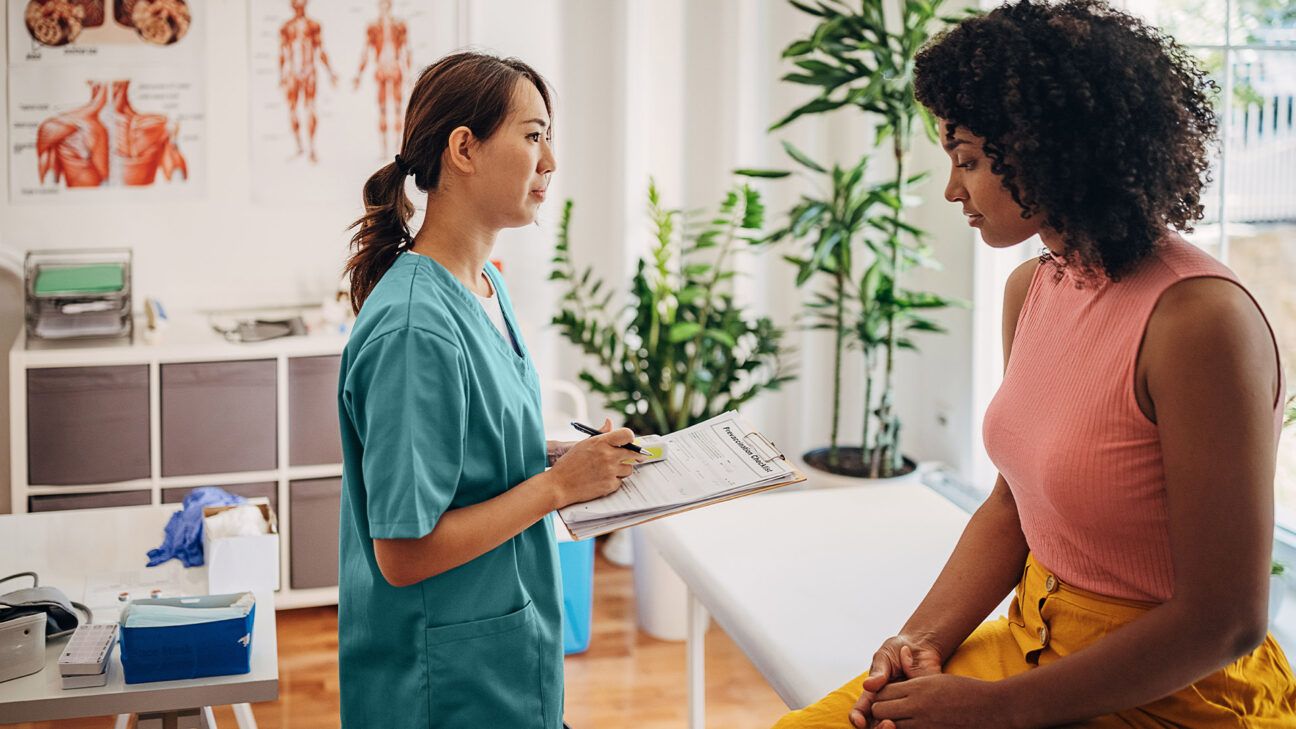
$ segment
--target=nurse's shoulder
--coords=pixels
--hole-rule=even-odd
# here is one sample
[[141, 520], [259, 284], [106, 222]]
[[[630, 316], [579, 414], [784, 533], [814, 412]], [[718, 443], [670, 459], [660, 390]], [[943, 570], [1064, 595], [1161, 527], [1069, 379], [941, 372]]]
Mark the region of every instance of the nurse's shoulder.
[[447, 343], [456, 341], [455, 328], [440, 295], [439, 287], [435, 285], [428, 261], [415, 254], [402, 253], [379, 281], [366, 299], [357, 317], [347, 348], [354, 353], [371, 341], [390, 333], [411, 328], [445, 339]]

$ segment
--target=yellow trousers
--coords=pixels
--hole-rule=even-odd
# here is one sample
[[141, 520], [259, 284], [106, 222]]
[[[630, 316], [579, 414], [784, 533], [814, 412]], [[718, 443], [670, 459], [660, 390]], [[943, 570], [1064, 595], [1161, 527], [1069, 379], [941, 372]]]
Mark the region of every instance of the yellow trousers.
[[[1107, 633], [1139, 617], [1153, 605], [1105, 597], [1068, 585], [1029, 556], [1008, 616], [980, 625], [945, 664], [943, 672], [986, 680], [1000, 680], [1058, 660], [1102, 638]], [[1079, 725], [1088, 729], [1188, 727], [1192, 728], [1239, 727], [1273, 729], [1296, 727], [1296, 680], [1282, 651], [1271, 635], [1249, 655], [1175, 693], [1146, 705], [1097, 718]], [[853, 729], [847, 716], [861, 694], [866, 672], [814, 704], [783, 716], [774, 729]], [[986, 717], [987, 726], [993, 726], [994, 717]]]

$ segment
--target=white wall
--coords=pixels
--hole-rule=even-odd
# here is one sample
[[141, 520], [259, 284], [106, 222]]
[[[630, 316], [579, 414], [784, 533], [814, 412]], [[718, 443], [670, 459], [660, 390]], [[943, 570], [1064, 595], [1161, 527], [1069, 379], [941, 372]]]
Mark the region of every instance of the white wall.
[[[573, 197], [572, 251], [613, 283], [623, 283], [651, 239], [644, 214], [648, 175], [655, 176], [668, 204], [691, 207], [717, 204], [738, 166], [789, 166], [778, 139], [789, 139], [818, 159], [849, 161], [868, 148], [872, 135], [866, 120], [851, 112], [800, 121], [777, 134], [765, 134], [768, 124], [809, 96], [806, 90], [777, 80], [787, 70], [778, 53], [813, 26], [812, 19], [779, 0], [459, 0], [444, 7], [470, 45], [525, 59], [555, 85], [558, 170], [540, 225], [503, 234], [498, 249], [523, 327], [544, 375], [574, 379], [581, 357], [547, 326], [554, 310], [555, 288], [545, 280], [562, 199]], [[170, 205], [13, 205], [8, 202], [7, 159], [0, 160], [0, 249], [129, 244], [136, 252], [136, 292], [159, 297], [176, 311], [315, 302], [333, 289], [346, 252], [346, 227], [361, 211], [355, 206], [296, 205], [272, 208], [252, 204], [248, 191], [248, 4], [243, 0], [210, 0], [208, 11], [207, 127], [210, 131], [206, 200]], [[923, 355], [901, 354], [898, 383], [906, 451], [920, 459], [939, 459], [970, 473], [981, 442], [974, 429], [971, 313], [956, 311], [942, 315], [952, 334], [922, 338]], [[831, 408], [831, 347], [827, 336], [793, 330], [788, 340], [798, 351], [800, 379], [779, 394], [762, 396], [752, 407], [752, 416], [789, 453], [827, 443]], [[944, 271], [915, 277], [910, 284], [973, 300], [975, 245], [958, 210], [939, 199], [946, 158], [936, 147], [924, 146], [915, 160], [938, 170], [915, 222], [931, 231]], [[769, 254], [744, 262], [735, 291], [756, 310], [789, 326], [803, 293], [793, 290], [791, 267]], [[773, 224], [798, 197], [796, 182], [760, 182]], [[851, 444], [859, 430], [860, 376], [848, 371], [842, 441]], [[0, 336], [17, 331], [21, 303], [17, 285], [0, 286]], [[0, 505], [7, 505], [7, 446], [0, 453]], [[5, 41], [0, 37], [0, 73], [5, 72]]]

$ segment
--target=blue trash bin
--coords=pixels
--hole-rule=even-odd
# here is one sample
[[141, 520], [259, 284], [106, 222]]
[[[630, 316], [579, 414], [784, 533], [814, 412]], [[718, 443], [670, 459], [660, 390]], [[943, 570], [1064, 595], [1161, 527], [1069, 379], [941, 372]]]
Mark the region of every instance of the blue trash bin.
[[588, 649], [591, 632], [592, 600], [594, 553], [594, 539], [579, 541], [560, 541], [558, 545], [563, 599], [563, 646], [565, 654], [581, 653]]

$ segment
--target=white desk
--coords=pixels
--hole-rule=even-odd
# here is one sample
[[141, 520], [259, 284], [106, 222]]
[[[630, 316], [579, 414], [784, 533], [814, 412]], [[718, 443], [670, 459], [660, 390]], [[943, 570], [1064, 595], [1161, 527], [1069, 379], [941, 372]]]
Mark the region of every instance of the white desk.
[[[62, 690], [56, 661], [68, 637], [47, 641], [45, 669], [34, 674], [0, 683], [0, 724], [114, 714], [156, 712], [274, 700], [279, 695], [274, 594], [257, 593], [250, 674], [125, 685], [117, 648], [111, 656], [107, 686]], [[146, 574], [146, 551], [161, 544], [164, 525], [179, 505], [163, 505], [0, 516], [0, 577], [22, 571], [37, 571], [43, 584], [60, 588], [70, 599], [82, 603], [86, 574], [139, 570]], [[184, 569], [181, 583], [190, 594], [205, 594], [205, 568]], [[255, 725], [248, 708], [235, 709], [240, 724]], [[26, 580], [0, 584], [0, 590], [7, 591], [27, 586]]]
[[933, 583], [955, 545], [970, 515], [920, 484], [893, 486], [860, 486], [820, 490], [777, 492], [732, 501], [643, 525], [647, 537], [688, 586], [690, 593], [689, 677], [690, 727], [704, 727], [702, 646], [704, 617], [708, 611], [742, 650], [790, 708], [803, 708], [867, 669], [876, 648], [901, 627]]

